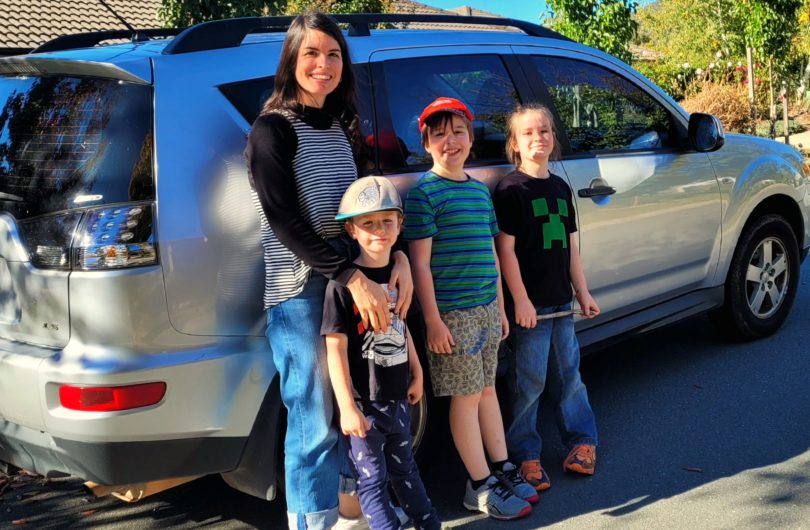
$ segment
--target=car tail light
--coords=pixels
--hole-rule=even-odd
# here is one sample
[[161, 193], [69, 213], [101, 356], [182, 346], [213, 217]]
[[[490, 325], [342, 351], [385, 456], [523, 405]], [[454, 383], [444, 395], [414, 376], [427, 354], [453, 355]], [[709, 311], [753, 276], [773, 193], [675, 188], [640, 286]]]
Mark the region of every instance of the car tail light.
[[67, 409], [83, 411], [120, 411], [149, 406], [160, 402], [164, 397], [167, 386], [163, 381], [150, 383], [122, 386], [103, 387], [62, 385], [59, 389], [60, 404]]
[[82, 211], [69, 211], [71, 212], [43, 216], [18, 222], [18, 224], [32, 263], [40, 268], [66, 270], [70, 270], [70, 254], [71, 244], [77, 227], [82, 217]]
[[153, 209], [150, 203], [133, 204], [87, 210], [74, 240], [74, 269], [85, 270], [98, 270], [153, 265], [157, 263], [157, 257], [153, 218]]
[[77, 210], [44, 216], [17, 222], [32, 264], [39, 268], [63, 270], [102, 270], [153, 265], [157, 263], [157, 254], [153, 207], [153, 203], [131, 203], [115, 206]]

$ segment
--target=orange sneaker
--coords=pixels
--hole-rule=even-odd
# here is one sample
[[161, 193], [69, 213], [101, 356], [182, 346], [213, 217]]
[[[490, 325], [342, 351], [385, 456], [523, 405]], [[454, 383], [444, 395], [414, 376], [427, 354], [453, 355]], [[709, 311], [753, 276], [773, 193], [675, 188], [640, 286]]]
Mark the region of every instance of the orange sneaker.
[[528, 483], [537, 491], [543, 491], [550, 488], [551, 484], [547, 474], [541, 465], [539, 460], [528, 460], [521, 463], [520, 470], [521, 474]]
[[571, 450], [563, 463], [563, 467], [565, 471], [580, 473], [580, 474], [593, 475], [595, 470], [596, 458], [596, 446], [587, 444], [577, 445]]

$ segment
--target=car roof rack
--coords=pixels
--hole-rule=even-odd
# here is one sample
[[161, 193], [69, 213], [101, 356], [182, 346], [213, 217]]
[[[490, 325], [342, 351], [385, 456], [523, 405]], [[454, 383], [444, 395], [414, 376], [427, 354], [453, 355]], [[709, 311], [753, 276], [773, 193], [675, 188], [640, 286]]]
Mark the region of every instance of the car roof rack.
[[[218, 20], [201, 23], [187, 28], [168, 44], [162, 54], [171, 55], [239, 46], [247, 34], [255, 32], [285, 32], [295, 17], [288, 16], [276, 17], [249, 17]], [[472, 16], [377, 13], [373, 14], [329, 14], [339, 23], [349, 24], [349, 36], [370, 36], [370, 24], [416, 23], [466, 24], [488, 26], [511, 27], [521, 30], [528, 35], [563, 40], [572, 40], [556, 32], [536, 24], [517, 19]]]
[[61, 36], [48, 41], [33, 49], [30, 53], [41, 53], [58, 51], [70, 49], [91, 47], [95, 46], [104, 41], [109, 40], [129, 39], [133, 42], [141, 42], [149, 39], [147, 37], [162, 37], [175, 36], [182, 32], [185, 28], [159, 28], [155, 29], [139, 29], [134, 32], [127, 30], [111, 30], [80, 33]]

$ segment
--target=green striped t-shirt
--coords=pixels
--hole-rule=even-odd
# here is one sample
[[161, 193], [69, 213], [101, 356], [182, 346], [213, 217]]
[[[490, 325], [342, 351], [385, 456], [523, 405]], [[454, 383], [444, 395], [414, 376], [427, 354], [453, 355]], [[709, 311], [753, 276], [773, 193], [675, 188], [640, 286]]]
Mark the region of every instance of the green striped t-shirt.
[[405, 220], [404, 239], [409, 240], [432, 238], [431, 267], [437, 304], [441, 312], [474, 307], [490, 303], [496, 298], [498, 276], [493, 248], [493, 237], [499, 232], [489, 190], [484, 184], [468, 176], [466, 181], [456, 181], [443, 178], [428, 170], [408, 193], [405, 204]]

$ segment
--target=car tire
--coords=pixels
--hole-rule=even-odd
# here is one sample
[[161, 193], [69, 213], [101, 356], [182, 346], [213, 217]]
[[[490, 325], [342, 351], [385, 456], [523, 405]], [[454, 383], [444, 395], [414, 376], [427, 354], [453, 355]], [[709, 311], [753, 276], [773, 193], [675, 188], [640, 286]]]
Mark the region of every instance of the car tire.
[[799, 252], [796, 237], [789, 223], [782, 216], [769, 214], [755, 220], [745, 228], [736, 248], [726, 281], [724, 306], [709, 313], [711, 320], [730, 337], [741, 340], [753, 340], [773, 334], [783, 323], [789, 313], [795, 298], [798, 283], [800, 266]]

